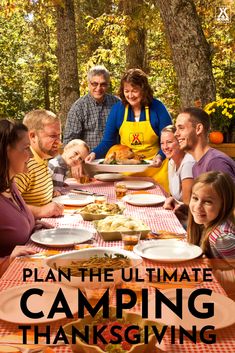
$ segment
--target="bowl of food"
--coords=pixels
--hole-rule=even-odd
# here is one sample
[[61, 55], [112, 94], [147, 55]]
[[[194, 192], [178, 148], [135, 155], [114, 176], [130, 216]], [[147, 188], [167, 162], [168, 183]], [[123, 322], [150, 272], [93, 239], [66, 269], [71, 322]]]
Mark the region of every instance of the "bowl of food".
[[[52, 256], [45, 261], [47, 266], [52, 270], [56, 280], [60, 281], [66, 284], [80, 288], [90, 287], [91, 288], [110, 287], [117, 283], [121, 283], [122, 273], [123, 269], [136, 267], [142, 263], [142, 258], [132, 252], [117, 248], [99, 247], [88, 248]], [[111, 280], [109, 281], [105, 280], [109, 271]]]
[[77, 212], [81, 215], [84, 220], [88, 221], [99, 220], [111, 215], [115, 215], [123, 213], [124, 207], [115, 203], [93, 203], [84, 207]]
[[130, 216], [122, 215], [117, 215], [115, 216], [109, 216], [104, 219], [93, 222], [95, 227], [97, 231], [102, 237], [105, 241], [116, 240], [122, 240], [121, 235], [122, 232], [132, 234], [137, 231], [141, 233], [141, 239], [144, 239], [146, 235], [150, 232], [149, 226], [145, 225], [142, 220], [136, 219]]
[[[143, 319], [139, 314], [132, 312], [123, 312], [123, 315], [121, 319], [117, 319], [116, 314], [116, 307], [109, 307], [109, 318], [103, 318], [101, 310], [93, 317], [89, 314], [83, 318], [65, 325], [63, 328], [70, 343], [72, 350], [76, 353], [113, 353], [111, 352], [120, 353], [154, 353], [158, 352], [156, 345], [156, 338], [151, 329], [152, 326], [156, 326], [160, 330], [160, 325], [153, 321]], [[76, 338], [76, 342], [73, 342], [72, 331], [76, 329], [83, 333], [88, 326], [89, 334], [86, 338], [86, 341], [77, 336]], [[99, 338], [94, 344], [96, 338], [94, 332], [95, 332], [94, 328], [101, 329], [102, 331], [102, 327], [106, 327], [102, 332], [102, 334], [106, 343], [102, 342]], [[112, 330], [114, 330], [114, 326], [119, 326], [116, 330], [120, 336], [120, 343], [117, 343], [117, 335], [112, 335]], [[148, 343], [144, 343], [144, 339], [146, 335], [146, 328], [148, 325], [147, 339]], [[127, 342], [125, 337], [128, 331], [128, 341], [132, 341], [134, 343]]]

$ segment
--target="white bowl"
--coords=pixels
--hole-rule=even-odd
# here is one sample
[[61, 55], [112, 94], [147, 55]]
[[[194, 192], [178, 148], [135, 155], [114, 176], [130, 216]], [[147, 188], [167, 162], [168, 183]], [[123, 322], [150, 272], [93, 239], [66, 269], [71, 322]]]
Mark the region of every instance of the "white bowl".
[[[73, 251], [53, 256], [47, 258], [45, 262], [48, 267], [52, 270], [57, 280], [59, 274], [57, 269], [59, 265], [60, 266], [66, 267], [74, 260], [87, 260], [94, 256], [103, 257], [106, 253], [109, 257], [111, 254], [114, 258], [116, 254], [125, 255], [131, 262], [129, 267], [135, 267], [142, 263], [142, 258], [134, 253], [132, 252], [117, 248], [99, 247], [95, 248], [83, 249], [77, 251]], [[81, 288], [89, 287], [90, 288], [110, 287], [115, 283], [121, 282], [121, 269], [115, 270], [114, 268], [113, 274], [113, 281], [108, 282], [104, 280], [104, 274], [101, 274], [101, 280], [98, 280], [97, 276], [93, 277], [91, 282], [89, 276], [85, 277], [82, 281], [82, 277], [76, 276], [71, 276], [69, 280], [62, 276], [60, 281], [68, 285], [69, 285]]]

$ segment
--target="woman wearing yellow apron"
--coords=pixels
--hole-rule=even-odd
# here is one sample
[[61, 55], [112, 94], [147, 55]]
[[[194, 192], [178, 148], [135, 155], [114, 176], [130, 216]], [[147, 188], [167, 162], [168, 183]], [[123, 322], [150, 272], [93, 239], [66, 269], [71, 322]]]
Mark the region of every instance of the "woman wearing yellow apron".
[[168, 192], [167, 160], [160, 148], [159, 141], [159, 137], [163, 128], [172, 123], [171, 118], [164, 105], [158, 100], [154, 98], [152, 90], [148, 82], [146, 74], [141, 69], [130, 69], [124, 75], [121, 80], [119, 94], [121, 101], [115, 104], [112, 108], [107, 121], [103, 138], [101, 142], [92, 152], [85, 161], [90, 161], [96, 158], [102, 158], [114, 144], [120, 143], [129, 147], [135, 152], [139, 154], [143, 154], [145, 159], [150, 159], [154, 161], [154, 167], [147, 168], [146, 172], [131, 174], [137, 176], [148, 176], [154, 179]]

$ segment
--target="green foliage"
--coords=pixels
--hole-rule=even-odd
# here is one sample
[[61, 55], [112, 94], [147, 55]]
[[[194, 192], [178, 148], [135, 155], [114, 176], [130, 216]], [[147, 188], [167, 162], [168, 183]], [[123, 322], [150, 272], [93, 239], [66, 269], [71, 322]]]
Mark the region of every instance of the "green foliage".
[[[64, 7], [64, 0], [2, 0], [0, 10], [0, 48], [1, 52], [0, 61], [0, 116], [22, 117], [26, 111], [35, 108], [46, 107], [56, 112], [59, 108], [59, 102], [58, 71], [56, 55], [57, 46], [55, 16], [56, 6]], [[103, 64], [111, 71], [112, 84], [111, 91], [116, 94], [119, 87], [120, 79], [126, 68], [125, 55], [126, 47], [131, 40], [136, 41], [135, 28], [145, 28], [147, 32], [146, 45], [146, 71], [155, 96], [162, 100], [174, 117], [179, 109], [179, 97], [177, 89], [177, 80], [172, 61], [170, 49], [165, 37], [164, 29], [155, 0], [145, 0], [140, 12], [131, 16], [127, 16], [122, 13], [119, 0], [74, 0], [75, 8], [78, 56], [78, 68], [81, 96], [87, 92], [87, 69], [96, 64]], [[215, 8], [218, 4], [216, 0], [194, 0], [201, 21], [203, 30], [211, 48], [211, 56], [218, 98], [233, 97], [232, 82], [233, 29], [231, 23], [226, 24], [218, 23], [215, 18]], [[223, 0], [229, 4], [231, 0]]]

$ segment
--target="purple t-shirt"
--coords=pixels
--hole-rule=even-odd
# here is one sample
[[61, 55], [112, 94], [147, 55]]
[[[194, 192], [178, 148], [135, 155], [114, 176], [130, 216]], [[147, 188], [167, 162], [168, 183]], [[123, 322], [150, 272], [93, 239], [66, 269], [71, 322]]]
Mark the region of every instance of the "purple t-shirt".
[[0, 257], [9, 256], [16, 245], [24, 245], [28, 240], [31, 234], [35, 224], [34, 216], [33, 215], [26, 205], [24, 201], [14, 183], [13, 183], [12, 187], [12, 191], [15, 195], [19, 208], [15, 205], [13, 201], [1, 194], [0, 195]]
[[193, 169], [193, 177], [195, 178], [201, 174], [206, 172], [213, 171], [218, 171], [226, 173], [230, 175], [235, 183], [235, 161], [234, 161], [228, 156], [222, 152], [213, 148], [210, 148], [203, 156], [199, 161], [194, 164]]

